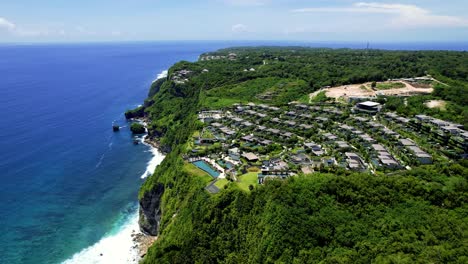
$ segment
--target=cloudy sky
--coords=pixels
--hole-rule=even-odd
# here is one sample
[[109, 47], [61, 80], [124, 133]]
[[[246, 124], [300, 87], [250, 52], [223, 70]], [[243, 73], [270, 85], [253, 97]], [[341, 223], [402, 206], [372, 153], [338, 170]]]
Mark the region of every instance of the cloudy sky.
[[29, 42], [33, 41], [50, 42], [161, 40], [262, 40], [339, 41], [407, 42], [418, 41], [468, 41], [468, 0], [373, 0], [369, 1], [335, 0], [207, 0], [196, 1], [182, 0], [173, 1], [151, 0], [89, 0], [71, 1], [49, 0], [5, 0], [0, 2], [0, 42]]

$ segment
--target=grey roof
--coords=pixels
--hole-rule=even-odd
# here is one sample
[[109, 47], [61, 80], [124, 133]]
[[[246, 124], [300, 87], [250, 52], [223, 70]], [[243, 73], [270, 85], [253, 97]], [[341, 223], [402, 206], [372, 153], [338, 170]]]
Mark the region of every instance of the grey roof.
[[374, 150], [379, 151], [386, 151], [386, 150], [382, 145], [378, 144], [373, 144], [372, 146]]
[[270, 128], [266, 130], [274, 134], [279, 134], [280, 132], [280, 130], [271, 128]]
[[343, 141], [337, 141], [335, 142], [339, 148], [349, 148], [350, 146], [347, 142]]
[[303, 144], [305, 145], [304, 146], [311, 148], [315, 147], [319, 147], [321, 146], [313, 142], [307, 142]]
[[416, 145], [412, 140], [408, 139], [399, 139], [399, 142], [404, 146], [416, 146]]
[[354, 119], [361, 122], [365, 122], [369, 121], [369, 119], [357, 116], [358, 117], [354, 117]]
[[346, 152], [345, 155], [350, 159], [359, 159], [360, 161], [360, 156], [357, 154], [353, 152]]
[[250, 161], [251, 160], [258, 160], [258, 156], [253, 153], [249, 152], [250, 153], [246, 153], [242, 154], [243, 157]]
[[327, 138], [329, 140], [334, 140], [338, 139], [338, 137], [330, 133], [326, 133], [322, 135]]
[[314, 119], [320, 121], [325, 122], [329, 120], [329, 119], [325, 117], [318, 117]]

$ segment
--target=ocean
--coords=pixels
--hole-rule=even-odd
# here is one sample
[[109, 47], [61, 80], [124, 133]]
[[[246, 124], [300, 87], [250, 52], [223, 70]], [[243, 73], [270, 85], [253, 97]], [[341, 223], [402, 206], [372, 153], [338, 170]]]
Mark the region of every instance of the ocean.
[[[138, 190], [148, 169], [153, 171], [156, 164], [162, 159], [162, 155], [142, 144], [135, 146], [123, 114], [125, 110], [135, 108], [145, 99], [152, 81], [161, 73], [179, 60], [196, 60], [202, 52], [218, 48], [220, 44], [192, 43], [128, 43], [122, 44], [0, 45], [0, 128], [0, 263], [59, 263], [67, 260], [71, 263], [128, 263], [132, 261], [130, 232], [137, 229], [136, 220]], [[123, 127], [120, 132], [114, 133], [112, 129], [113, 121]]]
[[[133, 231], [137, 231], [137, 192], [145, 177], [163, 158], [162, 154], [143, 144], [135, 145], [123, 114], [125, 110], [134, 108], [143, 102], [153, 80], [179, 60], [195, 61], [201, 53], [231, 46], [250, 45], [302, 45], [313, 46], [365, 48], [366, 43], [318, 43], [314, 44], [274, 42], [198, 42], [59, 44], [0, 45], [0, 167], [0, 263], [134, 263], [137, 258], [130, 235]], [[434, 49], [467, 50], [467, 44], [413, 44], [409, 46], [393, 44], [381, 44], [377, 48], [400, 49]], [[121, 132], [111, 132], [114, 122], [122, 126]]]

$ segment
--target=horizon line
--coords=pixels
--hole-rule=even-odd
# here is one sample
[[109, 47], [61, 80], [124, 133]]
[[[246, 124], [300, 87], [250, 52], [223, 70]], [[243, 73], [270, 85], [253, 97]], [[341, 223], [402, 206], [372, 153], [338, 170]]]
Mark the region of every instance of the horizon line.
[[164, 42], [168, 43], [181, 42], [214, 42], [212, 43], [221, 42], [227, 43], [232, 42], [236, 42], [279, 43], [311, 43], [309, 44], [319, 43], [334, 44], [332, 43], [343, 44], [356, 44], [361, 43], [368, 44], [366, 43], [387, 44], [428, 44], [432, 43], [437, 44], [468, 44], [468, 40], [459, 41], [457, 40], [415, 40], [395, 41], [391, 40], [385, 41], [375, 41], [361, 40], [363, 41], [355, 40], [277, 40], [273, 39], [269, 40], [233, 40], [229, 39], [223, 40], [222, 39], [216, 40], [199, 40], [195, 39], [177, 40], [165, 39], [167, 40], [99, 40], [55, 41], [0, 41], [0, 45], [19, 45], [42, 44], [97, 44], [101, 43], [105, 44], [112, 43], [160, 43]]

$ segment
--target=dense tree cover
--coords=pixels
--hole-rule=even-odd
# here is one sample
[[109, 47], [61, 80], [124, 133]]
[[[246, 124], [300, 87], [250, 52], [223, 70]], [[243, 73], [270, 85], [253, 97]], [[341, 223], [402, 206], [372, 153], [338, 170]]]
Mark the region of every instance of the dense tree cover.
[[229, 188], [213, 198], [201, 190], [180, 198], [186, 203], [177, 209], [177, 219], [171, 222], [162, 232], [159, 239], [149, 252], [144, 263], [372, 263], [467, 263], [468, 197], [467, 169], [457, 164], [448, 166], [429, 167], [389, 177], [358, 174], [342, 175], [317, 174], [292, 178], [286, 181], [273, 180], [249, 193]]
[[142, 134], [146, 132], [146, 130], [144, 126], [142, 124], [138, 123], [132, 123], [130, 127], [130, 131], [131, 130], [133, 134]]
[[[335, 174], [317, 174], [292, 178], [286, 181], [272, 181], [247, 193], [231, 185], [217, 195], [210, 195], [204, 189], [208, 181], [185, 170], [182, 156], [187, 149], [185, 145], [188, 139], [200, 125], [196, 120], [196, 112], [202, 109], [222, 107], [238, 102], [255, 101], [281, 105], [293, 100], [300, 100], [306, 94], [326, 85], [334, 85], [432, 74], [448, 85], [437, 86], [435, 94], [428, 97], [413, 97], [408, 99], [409, 111], [402, 107], [400, 99], [386, 98], [388, 107], [409, 115], [416, 111], [426, 112], [435, 111], [421, 106], [426, 99], [443, 98], [456, 110], [447, 110], [447, 119], [466, 118], [467, 76], [468, 55], [463, 52], [344, 50], [264, 47], [221, 50], [213, 55], [236, 52], [237, 60], [218, 60], [178, 63], [171, 68], [167, 78], [158, 82], [143, 107], [128, 113], [149, 118], [149, 136], [159, 138], [162, 147], [169, 152], [166, 158], [141, 188], [140, 198], [159, 184], [164, 184], [161, 208], [163, 213], [160, 225], [160, 236], [143, 263], [273, 263], [367, 263], [371, 262], [382, 263], [463, 263], [468, 261], [467, 230], [468, 217], [467, 198], [467, 163], [419, 167], [407, 172], [376, 176], [339, 171]], [[176, 83], [170, 79], [180, 70], [190, 70], [187, 83]]]
[[152, 98], [160, 89], [162, 85], [165, 81], [164, 77], [153, 82], [150, 88], [148, 95], [149, 98]]
[[125, 113], [125, 115], [126, 119], [139, 118], [144, 116], [144, 112], [145, 108], [142, 106], [132, 110], [127, 110]]

